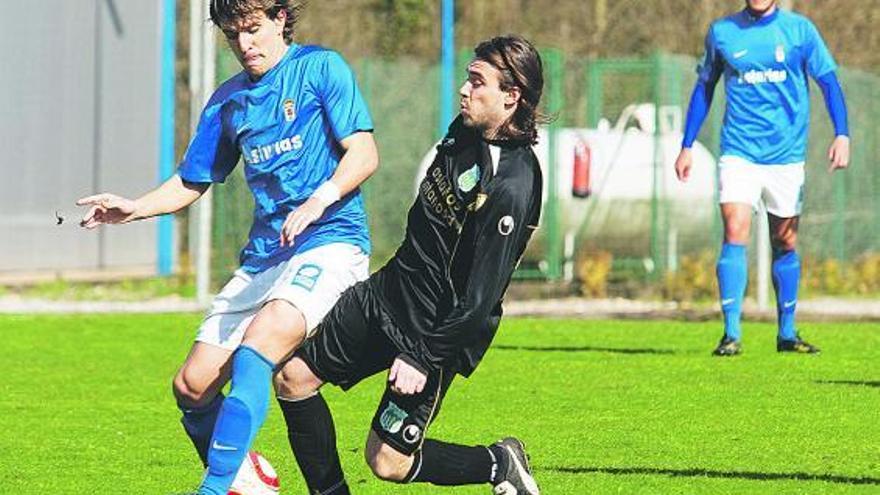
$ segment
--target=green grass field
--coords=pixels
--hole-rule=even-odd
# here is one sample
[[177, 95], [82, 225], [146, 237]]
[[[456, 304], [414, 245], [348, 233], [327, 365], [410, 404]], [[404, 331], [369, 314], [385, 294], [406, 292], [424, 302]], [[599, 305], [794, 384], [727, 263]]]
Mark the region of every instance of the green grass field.
[[[746, 324], [745, 355], [730, 360], [709, 357], [719, 333], [715, 322], [593, 321], [507, 319], [493, 347], [473, 378], [454, 383], [430, 435], [463, 443], [483, 443], [514, 433], [527, 443], [537, 477], [545, 494], [880, 494], [880, 327], [876, 324], [802, 324], [802, 332], [825, 351], [821, 356], [776, 355], [772, 325]], [[195, 488], [202, 471], [180, 424], [170, 390], [170, 380], [188, 348], [200, 315], [2, 316], [0, 324], [3, 345], [0, 370], [0, 494], [174, 494]], [[429, 486], [396, 486], [373, 479], [361, 458], [369, 422], [381, 392], [383, 377], [377, 376], [346, 394], [328, 387], [325, 392], [337, 422], [341, 459], [355, 494], [489, 494], [488, 486], [444, 490]], [[306, 493], [287, 446], [282, 417], [274, 405], [256, 444], [282, 474], [282, 494]]]

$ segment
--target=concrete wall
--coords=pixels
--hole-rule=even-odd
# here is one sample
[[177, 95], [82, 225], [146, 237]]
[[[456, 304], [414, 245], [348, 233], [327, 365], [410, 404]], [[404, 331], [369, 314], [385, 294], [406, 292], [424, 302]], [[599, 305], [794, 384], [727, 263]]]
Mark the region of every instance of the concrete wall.
[[[3, 141], [0, 195], [0, 273], [32, 271], [147, 269], [156, 265], [156, 221], [84, 231], [76, 225], [84, 210], [73, 205], [76, 198], [95, 192], [112, 192], [131, 197], [142, 193], [158, 184], [159, 102], [161, 2], [125, 0], [41, 0], [37, 2], [2, 0], [4, 27], [0, 32], [0, 46], [4, 47], [4, 66], [0, 73], [0, 137]], [[56, 225], [55, 210], [67, 218], [63, 225]]]

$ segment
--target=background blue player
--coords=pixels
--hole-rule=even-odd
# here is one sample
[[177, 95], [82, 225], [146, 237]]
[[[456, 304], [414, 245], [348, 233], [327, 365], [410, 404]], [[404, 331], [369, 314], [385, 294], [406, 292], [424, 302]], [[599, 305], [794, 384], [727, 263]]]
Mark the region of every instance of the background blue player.
[[747, 280], [746, 250], [753, 208], [763, 199], [768, 213], [773, 254], [772, 277], [777, 296], [778, 322], [777, 350], [781, 352], [816, 353], [820, 350], [799, 338], [794, 321], [800, 273], [800, 258], [795, 250], [802, 203], [809, 111], [808, 74], [821, 87], [835, 130], [835, 137], [828, 151], [829, 171], [848, 166], [850, 152], [845, 101], [835, 73], [836, 65], [815, 25], [804, 16], [779, 9], [776, 0], [747, 0], [746, 9], [715, 21], [709, 28], [705, 43], [706, 54], [698, 69], [698, 80], [691, 97], [682, 147], [675, 166], [678, 179], [687, 181], [692, 163], [691, 147], [710, 106], [716, 82], [724, 75], [727, 104], [721, 136], [721, 157], [719, 163], [719, 194], [724, 225], [724, 243], [716, 266], [725, 333], [713, 354], [721, 356], [737, 355], [741, 350], [740, 331], [741, 307]]
[[[351, 70], [337, 53], [322, 48], [293, 44], [292, 34], [301, 6], [293, 0], [213, 0], [210, 6], [211, 20], [222, 30], [244, 71], [225, 82], [210, 99], [177, 174], [154, 190], [134, 200], [106, 193], [80, 199], [77, 204], [90, 206], [81, 223], [86, 228], [113, 223], [123, 223], [177, 211], [196, 201], [213, 182], [223, 182], [242, 157], [245, 174], [256, 204], [249, 239], [240, 256], [241, 267], [213, 301], [190, 352], [172, 385], [183, 416], [182, 422], [208, 470], [200, 492], [225, 495], [258, 428], [266, 416], [273, 366], [308, 336], [346, 288], [368, 276], [369, 235], [359, 185], [377, 169], [378, 157], [372, 134], [373, 124]], [[231, 375], [231, 393], [224, 399], [220, 391]]]

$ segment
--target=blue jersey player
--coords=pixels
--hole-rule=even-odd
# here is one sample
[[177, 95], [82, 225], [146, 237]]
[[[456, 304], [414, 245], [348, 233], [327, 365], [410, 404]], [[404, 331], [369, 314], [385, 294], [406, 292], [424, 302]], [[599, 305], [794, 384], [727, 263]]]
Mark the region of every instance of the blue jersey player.
[[[357, 187], [377, 168], [378, 158], [372, 134], [373, 123], [350, 68], [336, 52], [313, 46], [300, 46], [292, 41], [293, 28], [302, 6], [292, 0], [211, 0], [211, 19], [222, 31], [244, 70], [221, 85], [204, 108], [197, 130], [175, 176], [135, 201], [107, 193], [83, 198], [77, 203], [90, 206], [81, 224], [85, 227], [128, 222], [177, 211], [196, 201], [212, 183], [224, 181], [241, 159], [254, 202], [253, 223], [240, 259], [241, 266], [212, 303], [189, 354], [173, 382], [173, 391], [183, 415], [182, 424], [208, 469], [199, 493], [225, 495], [266, 414], [274, 365], [309, 336], [345, 289], [368, 276], [369, 239], [363, 201]], [[220, 390], [231, 377], [231, 391], [225, 399]], [[276, 386], [283, 390], [281, 373], [276, 378]]]
[[721, 156], [719, 162], [719, 198], [724, 226], [724, 241], [716, 267], [724, 322], [724, 335], [713, 354], [720, 356], [736, 355], [741, 351], [740, 336], [741, 307], [746, 286], [747, 272], [746, 246], [748, 242], [752, 211], [762, 199], [768, 214], [773, 252], [772, 276], [777, 298], [778, 320], [777, 351], [782, 352], [816, 353], [819, 349], [798, 337], [794, 320], [800, 274], [800, 259], [795, 249], [802, 200], [809, 114], [808, 76], [813, 78], [821, 88], [835, 131], [835, 137], [828, 151], [829, 171], [847, 167], [850, 153], [845, 101], [835, 73], [837, 66], [815, 25], [804, 16], [778, 8], [776, 0], [747, 0], [745, 9], [716, 21], [710, 26], [706, 37], [704, 58], [698, 69], [698, 79], [689, 106], [682, 149], [674, 167], [678, 178], [687, 181], [692, 163], [691, 147], [709, 108], [716, 83], [723, 75], [727, 102], [721, 137]]

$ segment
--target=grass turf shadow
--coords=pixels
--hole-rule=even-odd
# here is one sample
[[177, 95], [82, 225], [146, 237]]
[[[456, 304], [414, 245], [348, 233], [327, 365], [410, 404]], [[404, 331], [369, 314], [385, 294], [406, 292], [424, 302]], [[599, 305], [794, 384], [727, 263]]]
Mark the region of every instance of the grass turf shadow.
[[740, 471], [722, 471], [697, 468], [687, 469], [678, 469], [639, 467], [553, 467], [536, 469], [541, 470], [567, 474], [587, 474], [636, 475], [658, 475], [674, 477], [700, 477], [762, 481], [820, 481], [840, 484], [863, 485], [880, 485], [880, 478], [864, 476], [860, 477], [845, 476], [823, 473], [805, 473], [801, 472], [783, 473]]
[[584, 346], [571, 347], [559, 346], [524, 346], [502, 345], [493, 345], [493, 349], [516, 351], [543, 352], [594, 352], [607, 353], [630, 354], [644, 354], [667, 355], [677, 354], [674, 350], [664, 349], [642, 348], [615, 348]]
[[861, 386], [880, 388], [880, 381], [870, 381], [848, 380], [816, 380], [815, 383], [820, 384], [842, 385]]

